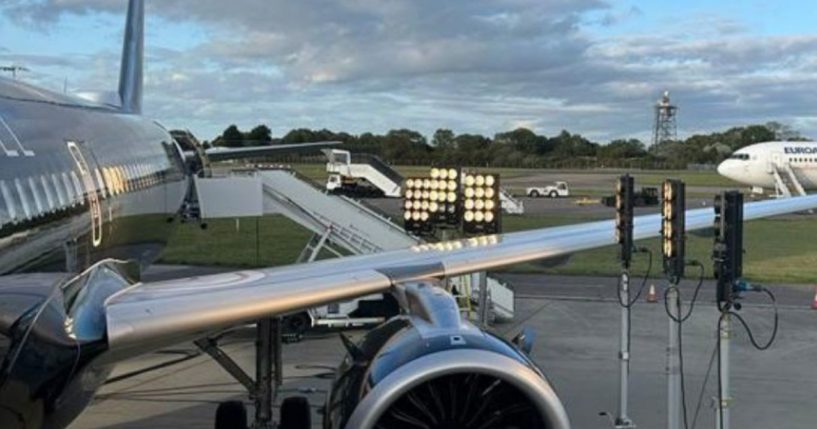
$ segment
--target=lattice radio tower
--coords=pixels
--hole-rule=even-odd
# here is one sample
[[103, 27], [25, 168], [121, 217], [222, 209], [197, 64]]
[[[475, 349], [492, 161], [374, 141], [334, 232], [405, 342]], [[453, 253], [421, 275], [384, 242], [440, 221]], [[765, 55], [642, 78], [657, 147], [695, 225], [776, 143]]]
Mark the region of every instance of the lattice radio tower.
[[677, 130], [676, 119], [678, 107], [671, 103], [669, 91], [665, 91], [655, 107], [655, 121], [654, 128], [653, 145], [669, 141], [673, 141], [677, 140]]

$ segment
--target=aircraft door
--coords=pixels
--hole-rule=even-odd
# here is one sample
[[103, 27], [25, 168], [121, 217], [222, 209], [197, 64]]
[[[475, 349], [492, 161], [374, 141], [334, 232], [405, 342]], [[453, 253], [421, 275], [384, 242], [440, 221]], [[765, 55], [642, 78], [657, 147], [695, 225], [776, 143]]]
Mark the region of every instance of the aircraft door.
[[82, 148], [83, 144], [71, 141], [67, 141], [67, 146], [68, 150], [71, 155], [85, 191], [85, 199], [88, 204], [91, 223], [91, 231], [90, 235], [92, 248], [98, 247], [102, 244], [103, 236], [103, 214], [102, 204], [100, 198], [100, 191], [104, 192], [104, 183], [96, 183], [102, 179], [96, 175], [96, 165], [92, 156], [86, 156], [84, 152], [88, 152], [87, 148]]
[[780, 166], [781, 164], [782, 166], [781, 159], [781, 154], [776, 152], [774, 154], [773, 152], [768, 163], [767, 169], [769, 174], [773, 173], [775, 168]]

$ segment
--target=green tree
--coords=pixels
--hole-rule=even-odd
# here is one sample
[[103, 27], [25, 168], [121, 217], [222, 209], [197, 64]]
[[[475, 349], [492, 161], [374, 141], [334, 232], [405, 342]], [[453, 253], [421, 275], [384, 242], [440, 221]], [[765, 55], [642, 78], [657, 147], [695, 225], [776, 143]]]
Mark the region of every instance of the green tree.
[[246, 144], [254, 146], [257, 145], [268, 145], [272, 140], [271, 131], [266, 125], [262, 124], [252, 129], [246, 136]]
[[230, 147], [239, 147], [243, 146], [244, 140], [244, 136], [238, 128], [233, 124], [226, 128], [224, 132], [222, 133], [220, 142], [219, 142], [221, 146]]

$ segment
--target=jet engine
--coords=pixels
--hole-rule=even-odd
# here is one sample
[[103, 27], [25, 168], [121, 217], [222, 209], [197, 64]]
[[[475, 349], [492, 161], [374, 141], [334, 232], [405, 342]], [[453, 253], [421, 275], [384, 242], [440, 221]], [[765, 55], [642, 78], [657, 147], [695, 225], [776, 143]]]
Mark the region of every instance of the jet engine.
[[453, 297], [429, 281], [398, 286], [397, 294], [407, 314], [395, 318], [368, 333], [357, 345], [344, 337], [348, 353], [338, 371], [325, 411], [324, 429], [403, 429], [416, 428], [439, 429], [472, 429], [570, 428], [564, 407], [544, 375], [518, 346], [486, 332], [463, 320]]

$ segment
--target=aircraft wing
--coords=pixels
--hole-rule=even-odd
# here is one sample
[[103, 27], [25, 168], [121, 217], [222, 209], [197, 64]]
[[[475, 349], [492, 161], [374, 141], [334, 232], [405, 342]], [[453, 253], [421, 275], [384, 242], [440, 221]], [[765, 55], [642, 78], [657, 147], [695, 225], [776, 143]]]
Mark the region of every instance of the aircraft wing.
[[[386, 291], [392, 286], [408, 280], [423, 278], [439, 278], [498, 268], [528, 261], [539, 260], [615, 244], [614, 221], [610, 220], [415, 246], [406, 249], [269, 269], [248, 270], [208, 276], [187, 278], [155, 283], [139, 283], [111, 297], [106, 303], [107, 330], [110, 350], [117, 360], [185, 340], [194, 339], [216, 330], [274, 315], [286, 314], [329, 303]], [[817, 195], [789, 199], [747, 203], [744, 208], [744, 219], [749, 220], [817, 208]], [[662, 218], [657, 214], [636, 217], [634, 227], [635, 239], [658, 237]], [[714, 211], [712, 207], [686, 211], [687, 231], [712, 227], [714, 220]]]
[[220, 161], [249, 158], [260, 157], [283, 152], [288, 153], [307, 151], [343, 144], [339, 141], [325, 141], [321, 142], [288, 144], [279, 144], [236, 148], [216, 147], [210, 148], [205, 151], [210, 161]]

